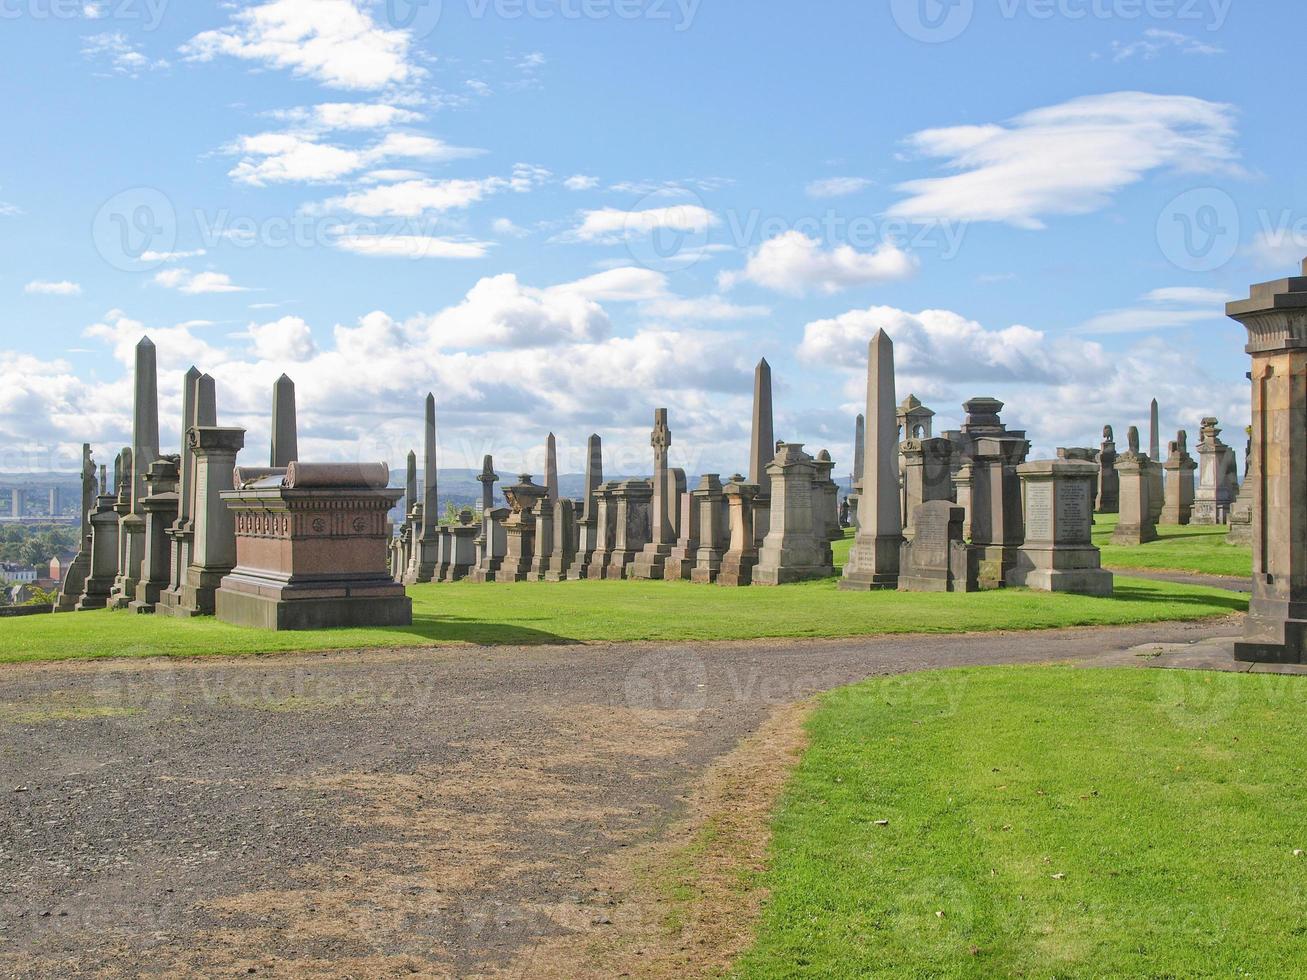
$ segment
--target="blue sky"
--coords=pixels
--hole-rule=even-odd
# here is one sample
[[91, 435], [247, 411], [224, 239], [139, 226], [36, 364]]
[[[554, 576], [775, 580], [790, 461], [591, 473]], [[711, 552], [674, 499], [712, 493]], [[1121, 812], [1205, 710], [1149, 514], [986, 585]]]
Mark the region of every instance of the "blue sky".
[[883, 326], [897, 341], [900, 397], [915, 391], [951, 427], [967, 396], [997, 395], [1040, 452], [1096, 442], [1103, 425], [1145, 425], [1149, 398], [1161, 400], [1164, 440], [1217, 414], [1237, 447], [1247, 413], [1242, 330], [1221, 313], [1252, 282], [1291, 274], [1307, 250], [1307, 202], [1293, 117], [1303, 7], [1287, 0], [834, 0], [803, 6], [766, 0], [452, 0], [411, 7], [408, 1], [0, 0], [5, 152], [0, 174], [0, 470], [75, 468], [80, 442], [91, 441], [103, 457], [129, 439], [131, 346], [147, 331], [160, 347], [164, 441], [178, 439], [181, 375], [192, 362], [218, 379], [220, 420], [249, 427], [248, 459], [265, 456], [271, 383], [284, 370], [300, 387], [301, 456], [390, 460], [420, 443], [422, 396], [436, 392], [443, 466], [472, 466], [493, 451], [502, 471], [538, 470], [545, 433], [557, 431], [565, 469], [581, 469], [586, 435], [604, 434], [612, 472], [646, 470], [652, 409], [670, 407], [674, 462], [695, 472], [745, 467], [752, 366], [765, 355], [776, 373], [777, 435], [849, 459], [868, 337]]

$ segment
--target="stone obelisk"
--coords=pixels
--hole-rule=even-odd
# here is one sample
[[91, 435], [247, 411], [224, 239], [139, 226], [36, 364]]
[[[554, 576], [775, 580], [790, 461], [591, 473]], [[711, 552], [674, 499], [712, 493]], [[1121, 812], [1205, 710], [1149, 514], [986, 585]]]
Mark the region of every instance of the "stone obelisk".
[[867, 433], [863, 471], [863, 489], [860, 501], [859, 528], [839, 587], [845, 590], [893, 589], [897, 587], [902, 539], [902, 526], [898, 473], [898, 431], [896, 408], [893, 343], [885, 331], [879, 330], [870, 342], [866, 417]]
[[859, 513], [866, 449], [866, 420], [864, 414], [858, 414], [855, 423], [855, 438], [853, 470], [851, 476], [851, 485], [848, 497], [850, 516], [850, 522], [856, 531], [859, 525], [860, 517]]
[[755, 370], [748, 482], [759, 488], [753, 500], [753, 524], [756, 540], [760, 544], [770, 529], [770, 478], [767, 468], [776, 455], [776, 444], [774, 432], [772, 378], [770, 364], [763, 358], [759, 362]]
[[270, 466], [274, 468], [285, 468], [298, 459], [297, 440], [297, 424], [295, 386], [293, 381], [284, 373], [275, 383], [272, 416], [272, 434]]
[[435, 402], [434, 393], [428, 393], [425, 404], [424, 448], [422, 503], [422, 518], [415, 551], [415, 560], [411, 565], [406, 584], [431, 582], [435, 575], [438, 562], [438, 539], [440, 522], [438, 486]]
[[136, 347], [133, 426], [132, 463], [130, 475], [130, 509], [120, 522], [120, 534], [124, 536], [120, 544], [123, 560], [115, 586], [113, 608], [126, 608], [136, 597], [136, 588], [141, 579], [144, 560], [146, 523], [143, 502], [150, 492], [145, 478], [150, 467], [159, 457], [159, 434], [156, 349], [149, 337], [143, 337]]
[[1155, 462], [1161, 462], [1160, 447], [1160, 433], [1159, 429], [1160, 421], [1159, 404], [1157, 400], [1153, 399], [1150, 406], [1150, 423], [1149, 458]]
[[556, 436], [552, 432], [547, 435], [544, 485], [546, 489], [546, 493], [551, 503], [559, 499], [557, 452]]

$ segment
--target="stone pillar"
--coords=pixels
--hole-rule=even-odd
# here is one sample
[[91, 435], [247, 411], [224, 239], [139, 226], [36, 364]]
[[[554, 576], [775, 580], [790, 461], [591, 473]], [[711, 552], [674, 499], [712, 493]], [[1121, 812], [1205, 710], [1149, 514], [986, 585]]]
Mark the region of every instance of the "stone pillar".
[[1139, 430], [1133, 426], [1129, 430], [1129, 451], [1118, 458], [1117, 469], [1120, 479], [1120, 501], [1118, 525], [1111, 539], [1113, 544], [1137, 545], [1157, 540], [1150, 497], [1152, 490], [1152, 481], [1150, 471], [1153, 462], [1139, 450]]
[[[679, 537], [664, 566], [664, 579], [669, 580], [690, 580], [696, 561], [700, 543], [701, 509], [695, 491], [684, 493], [681, 498], [681, 514], [679, 524]], [[700, 488], [704, 486], [704, 481], [718, 478], [713, 473], [701, 478]]]
[[835, 464], [829, 451], [822, 449], [815, 458], [816, 478], [814, 490], [818, 495], [820, 507], [824, 509], [825, 533], [828, 551], [830, 542], [841, 540], [843, 536], [843, 528], [840, 518], [839, 488], [833, 478]]
[[1232, 449], [1219, 438], [1221, 431], [1217, 418], [1203, 418], [1198, 448], [1200, 467], [1199, 483], [1195, 493], [1192, 524], [1209, 526], [1228, 522], [1229, 511], [1237, 495], [1237, 463]]
[[[588, 439], [584, 494], [581, 514], [578, 520], [578, 550], [573, 569], [578, 565], [587, 570], [590, 557], [598, 546], [597, 527], [597, 490], [603, 482], [602, 443], [600, 436], [593, 433]], [[569, 579], [586, 577], [584, 573], [574, 576], [569, 571]]]
[[156, 606], [156, 612], [178, 606], [182, 601], [185, 576], [190, 564], [192, 551], [195, 473], [195, 460], [189, 437], [190, 430], [197, 426], [217, 426], [215, 381], [192, 366], [184, 377], [182, 399], [183, 404], [178, 485], [178, 517], [169, 531], [170, 545], [170, 560], [169, 585]]
[[1167, 476], [1165, 483], [1165, 500], [1160, 523], [1164, 525], [1181, 526], [1189, 524], [1195, 493], [1195, 480], [1194, 475], [1198, 465], [1187, 452], [1187, 433], [1182, 430], [1177, 434], [1177, 439], [1169, 444], [1169, 454], [1165, 464]]
[[555, 499], [546, 495], [538, 500], [533, 509], [534, 522], [536, 531], [533, 554], [528, 577], [530, 581], [545, 581], [548, 573], [554, 550], [555, 514]]
[[223, 577], [230, 573], [236, 564], [236, 541], [234, 519], [221, 494], [234, 488], [234, 469], [236, 456], [244, 445], [245, 430], [240, 428], [194, 427], [189, 434], [196, 467], [194, 530], [191, 564], [187, 570], [181, 604], [168, 610], [176, 616], [212, 615], [215, 610], [215, 594]]
[[422, 516], [415, 549], [415, 559], [410, 567], [411, 574], [405, 584], [425, 583], [432, 581], [436, 574], [436, 559], [434, 544], [440, 525], [435, 404], [434, 393], [428, 393], [425, 404], [424, 427], [424, 481], [422, 491]]
[[767, 467], [776, 455], [776, 442], [774, 432], [772, 376], [769, 363], [763, 357], [756, 366], [753, 399], [749, 475], [749, 482], [759, 488], [754, 500], [754, 526], [758, 545], [767, 532], [769, 525], [769, 511], [771, 495], [768, 480]]
[[1096, 464], [1089, 461], [1059, 459], [1034, 461], [1018, 467], [1023, 489], [1025, 518], [1025, 541], [1007, 578], [1007, 585], [1053, 592], [1067, 592], [1097, 596], [1110, 596], [1113, 592], [1113, 576], [1101, 568], [1100, 551], [1092, 543], [1094, 484], [1098, 471]]
[[283, 373], [274, 385], [272, 417], [272, 437], [270, 457], [270, 468], [286, 468], [298, 459], [297, 436], [297, 420], [295, 386], [293, 381]]
[[125, 608], [133, 596], [137, 578], [128, 570], [135, 566], [139, 576], [139, 565], [138, 556], [143, 556], [144, 519], [136, 519], [132, 513], [132, 502], [134, 471], [132, 447], [124, 447], [119, 455], [116, 469], [117, 497], [113, 508], [119, 519], [118, 548], [118, 566], [108, 605], [111, 609]]
[[722, 491], [729, 508], [729, 548], [722, 558], [716, 581], [719, 586], [740, 587], [751, 585], [753, 571], [758, 561], [757, 539], [753, 521], [756, 511], [754, 505], [758, 490], [757, 486], [733, 479]]
[[577, 541], [576, 536], [576, 518], [578, 507], [577, 503], [569, 499], [558, 499], [553, 506], [552, 531], [552, 548], [547, 568], [543, 576], [544, 581], [557, 582], [566, 581], [570, 569], [576, 558]]
[[1252, 356], [1252, 458], [1248, 472], [1255, 481], [1253, 515], [1253, 589], [1244, 640], [1235, 646], [1235, 658], [1243, 662], [1307, 663], [1307, 387], [1303, 383], [1307, 373], [1307, 262], [1303, 262], [1303, 276], [1252, 286], [1250, 298], [1229, 304], [1227, 314], [1247, 328], [1247, 352]]
[[653, 484], [644, 480], [626, 480], [614, 485], [613, 495], [616, 502], [614, 543], [603, 577], [614, 580], [627, 578], [629, 568], [649, 542], [651, 523], [651, 505], [654, 494]]
[[145, 513], [145, 556], [142, 567], [142, 578], [136, 589], [135, 597], [127, 608], [139, 613], [153, 613], [170, 583], [170, 541], [168, 532], [177, 519], [179, 499], [177, 492], [179, 469], [179, 456], [162, 457], [151, 465], [146, 477], [150, 493], [142, 502]]
[[595, 548], [591, 553], [579, 559], [569, 577], [574, 580], [584, 578], [598, 580], [604, 578], [616, 539], [617, 504], [615, 496], [616, 483], [603, 483], [597, 487], [594, 495], [595, 515]]
[[847, 498], [852, 526], [857, 530], [859, 519], [859, 500], [864, 474], [863, 469], [865, 458], [865, 416], [860, 414], [856, 416], [855, 427], [854, 459], [853, 470], [851, 475], [850, 492]]
[[649, 542], [631, 566], [630, 578], [656, 580], [663, 578], [665, 562], [676, 542], [674, 512], [679, 509], [679, 496], [669, 468], [669, 449], [671, 441], [667, 409], [656, 409], [651, 439], [654, 455], [653, 496], [650, 514], [650, 535]]
[[505, 489], [505, 493], [511, 508], [510, 514], [503, 524], [506, 542], [504, 558], [495, 581], [516, 582], [529, 580], [535, 552], [536, 528], [536, 518], [534, 512], [536, 505], [546, 494], [545, 488], [535, 484], [529, 474], [521, 474], [518, 483]]
[[130, 478], [130, 505], [128, 513], [123, 516], [120, 529], [120, 552], [123, 557], [111, 604], [115, 608], [125, 608], [134, 600], [137, 586], [141, 580], [145, 554], [146, 521], [143, 501], [149, 491], [146, 480], [148, 469], [159, 457], [159, 433], [156, 349], [148, 337], [143, 337], [136, 347], [135, 360], [133, 431]]
[[[722, 561], [729, 546], [729, 525], [728, 506], [718, 474], [707, 474], [701, 478], [699, 486], [691, 495], [697, 514], [699, 544], [694, 556], [694, 564], [689, 576], [690, 581], [699, 584], [708, 584], [715, 581], [720, 571]], [[731, 479], [732, 483], [743, 483], [745, 478], [737, 474]]]
[[1105, 426], [1098, 460], [1099, 470], [1098, 495], [1095, 508], [1098, 513], [1109, 514], [1119, 513], [1120, 483], [1116, 470], [1117, 453], [1112, 426]]
[[[118, 542], [120, 517], [115, 510], [116, 497], [112, 493], [103, 492], [97, 497], [94, 509], [89, 516], [91, 541], [90, 548], [90, 573], [86, 581], [84, 589], [75, 606], [76, 611], [103, 608], [107, 605], [117, 572], [119, 555]], [[102, 467], [101, 484], [105, 483]]]
[[557, 447], [555, 434], [551, 432], [547, 437], [546, 446], [545, 479], [544, 483], [546, 494], [551, 504], [559, 498]]
[[506, 534], [504, 530], [504, 523], [512, 512], [505, 508], [484, 508], [482, 512], [482, 519], [480, 529], [475, 538], [476, 561], [468, 576], [470, 581], [478, 583], [495, 582], [506, 553]]
[[[953, 492], [950, 466], [952, 447], [946, 438], [911, 438], [901, 444], [899, 448], [904, 464], [904, 483], [905, 501], [903, 537], [909, 541], [914, 533], [911, 521], [914, 511], [923, 503], [935, 500], [951, 500]], [[929, 423], [918, 420], [915, 426], [928, 428]]]
[[866, 418], [870, 427], [863, 467], [863, 484], [859, 516], [859, 527], [839, 588], [849, 590], [893, 589], [897, 586], [902, 530], [899, 496], [897, 434], [893, 345], [888, 335], [880, 329], [869, 344], [868, 381]]
[[96, 490], [96, 469], [89, 444], [83, 444], [81, 479], [79, 549], [63, 575], [58, 598], [54, 606], [54, 613], [74, 611], [85, 589], [86, 581], [91, 571], [91, 544], [90, 515], [95, 506]]
[[1025, 461], [1030, 445], [1026, 439], [1005, 434], [978, 436], [973, 442], [970, 520], [971, 543], [975, 551], [978, 571], [978, 587], [982, 589], [998, 588], [1005, 584], [1007, 575], [1015, 565], [1017, 553], [1025, 539], [1020, 480], [1018, 469]]
[[953, 475], [954, 498], [957, 504], [963, 511], [963, 540], [970, 540], [972, 536], [971, 524], [972, 502], [972, 490], [974, 478], [974, 468], [971, 462], [963, 462]]
[[1159, 408], [1157, 400], [1153, 399], [1150, 405], [1149, 449], [1148, 458], [1154, 465], [1148, 468], [1150, 482], [1149, 487], [1149, 501], [1154, 525], [1160, 521], [1165, 501], [1165, 479], [1160, 450], [1160, 433]]
[[770, 586], [834, 576], [834, 570], [829, 561], [829, 528], [826, 522], [825, 494], [817, 492], [817, 471], [813, 458], [804, 452], [802, 444], [784, 444], [768, 468], [772, 490], [771, 525], [758, 556], [752, 575], [752, 585]]

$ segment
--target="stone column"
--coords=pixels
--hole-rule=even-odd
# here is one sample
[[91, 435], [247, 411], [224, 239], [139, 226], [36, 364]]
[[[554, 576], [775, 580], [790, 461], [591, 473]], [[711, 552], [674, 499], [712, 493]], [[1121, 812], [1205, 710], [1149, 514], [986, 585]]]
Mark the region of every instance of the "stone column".
[[1113, 576], [1101, 568], [1100, 551], [1092, 543], [1094, 493], [1092, 489], [1099, 469], [1094, 462], [1058, 459], [1034, 461], [1018, 467], [1024, 495], [1025, 541], [1007, 578], [1007, 585], [1053, 592], [1067, 592], [1097, 596], [1110, 596], [1113, 592]]
[[614, 580], [627, 578], [629, 568], [649, 542], [651, 519], [650, 514], [654, 488], [648, 480], [627, 480], [615, 484], [612, 492], [616, 502], [614, 543], [603, 577]]
[[663, 579], [665, 562], [676, 542], [673, 513], [680, 506], [669, 468], [669, 449], [671, 442], [667, 408], [656, 409], [651, 439], [654, 455], [653, 496], [650, 514], [650, 540], [630, 568], [630, 577], [637, 579]]
[[[699, 546], [694, 556], [694, 565], [689, 575], [690, 581], [699, 584], [708, 584], [715, 581], [719, 573], [724, 556], [729, 545], [729, 522], [727, 505], [719, 475], [709, 474], [702, 477], [698, 487], [691, 496], [698, 515]], [[745, 478], [737, 473], [730, 482], [743, 483]]]
[[1098, 513], [1113, 514], [1119, 512], [1120, 484], [1116, 469], [1117, 453], [1112, 426], [1105, 426], [1098, 460], [1099, 470], [1099, 489], [1095, 508]]
[[972, 535], [971, 523], [974, 471], [972, 463], [964, 461], [953, 475], [954, 498], [959, 508], [963, 509], [963, 525], [962, 530], [963, 540], [970, 540]]
[[977, 560], [977, 584], [980, 589], [1001, 588], [1016, 561], [1017, 553], [1025, 539], [1020, 480], [1018, 469], [1025, 461], [1030, 445], [1025, 439], [1001, 434], [978, 436], [973, 443], [970, 521], [971, 541]]
[[[679, 537], [664, 566], [664, 579], [669, 580], [690, 580], [695, 565], [700, 544], [701, 510], [695, 491], [683, 494], [681, 498], [681, 515], [679, 525]], [[709, 474], [701, 479], [701, 488], [708, 479], [716, 479], [716, 475]]]
[[863, 468], [865, 459], [865, 416], [860, 414], [856, 416], [855, 427], [854, 462], [851, 477], [851, 489], [847, 498], [849, 506], [852, 526], [857, 530], [859, 519], [859, 502], [864, 474]]
[[556, 501], [559, 497], [557, 446], [555, 434], [551, 432], [547, 437], [546, 446], [545, 479], [544, 483], [546, 494], [551, 502]]
[[577, 503], [569, 499], [558, 499], [553, 506], [552, 531], [552, 548], [547, 569], [543, 576], [543, 580], [553, 582], [566, 581], [571, 567], [576, 558], [576, 527]]
[[899, 498], [898, 454], [893, 345], [888, 335], [880, 329], [869, 344], [868, 381], [866, 418], [870, 427], [863, 467], [863, 484], [859, 515], [859, 527], [839, 588], [849, 590], [893, 589], [897, 587], [902, 528]]
[[289, 464], [298, 460], [297, 436], [297, 420], [295, 386], [293, 381], [283, 373], [274, 385], [272, 417], [272, 437], [270, 457], [270, 468], [288, 468]]
[[124, 447], [118, 457], [116, 468], [117, 498], [114, 504], [114, 510], [119, 519], [118, 548], [118, 566], [108, 606], [116, 609], [125, 608], [133, 596], [137, 578], [129, 572], [134, 565], [139, 576], [139, 564], [136, 560], [137, 555], [143, 555], [144, 520], [135, 518], [132, 512], [132, 501], [134, 472], [132, 447]]
[[752, 585], [769, 586], [834, 576], [834, 570], [827, 558], [830, 532], [826, 524], [824, 493], [819, 500], [816, 492], [817, 472], [813, 458], [804, 452], [802, 444], [783, 444], [768, 469], [772, 491], [771, 525], [758, 556], [752, 575]]
[[616, 537], [617, 504], [614, 495], [616, 483], [601, 483], [596, 489], [593, 498], [595, 525], [594, 550], [580, 557], [569, 574], [569, 579], [603, 579]]
[[1117, 469], [1120, 479], [1120, 501], [1118, 525], [1111, 539], [1113, 544], [1137, 545], [1157, 540], [1150, 497], [1152, 490], [1152, 482], [1150, 472], [1152, 461], [1139, 450], [1139, 430], [1133, 426], [1129, 430], [1129, 450], [1118, 458]]
[[764, 357], [756, 366], [755, 373], [750, 453], [749, 482], [758, 487], [754, 502], [755, 513], [753, 522], [758, 544], [766, 534], [769, 526], [770, 488], [768, 481], [767, 467], [776, 455], [776, 442], [774, 432], [772, 376], [769, 363]]
[[1165, 483], [1165, 500], [1160, 523], [1164, 525], [1182, 526], [1190, 523], [1192, 507], [1195, 493], [1195, 480], [1194, 475], [1198, 465], [1187, 452], [1187, 433], [1181, 430], [1174, 441], [1169, 444], [1169, 454], [1165, 464], [1167, 476]]
[[[118, 567], [118, 554], [119, 516], [115, 511], [116, 496], [107, 492], [103, 492], [97, 497], [94, 510], [89, 517], [91, 539], [90, 550], [90, 573], [86, 581], [84, 589], [75, 606], [76, 611], [104, 608], [108, 603]], [[108, 491], [102, 467], [101, 472], [102, 490]]]
[[436, 576], [436, 559], [434, 544], [440, 525], [435, 404], [434, 393], [428, 393], [425, 404], [424, 427], [424, 481], [422, 491], [422, 514], [410, 579], [406, 584], [428, 583]]
[[86, 581], [91, 571], [91, 544], [90, 515], [95, 506], [96, 490], [96, 469], [89, 444], [83, 444], [81, 479], [79, 548], [73, 560], [63, 574], [58, 598], [54, 607], [55, 613], [73, 611], [85, 590]]
[[193, 536], [193, 522], [195, 471], [194, 457], [189, 438], [190, 428], [197, 426], [216, 426], [216, 391], [213, 379], [192, 366], [184, 377], [182, 399], [181, 447], [178, 483], [178, 517], [169, 531], [170, 545], [170, 576], [169, 585], [156, 606], [156, 612], [162, 607], [171, 607], [180, 604], [186, 572], [190, 565]]
[[904, 481], [905, 501], [903, 537], [910, 541], [914, 532], [911, 521], [916, 508], [925, 502], [937, 500], [951, 500], [953, 492], [950, 464], [952, 453], [951, 443], [945, 438], [911, 438], [901, 444], [899, 448], [904, 461]]
[[186, 574], [181, 604], [169, 610], [175, 615], [212, 615], [215, 610], [215, 594], [223, 577], [231, 572], [236, 563], [236, 540], [233, 514], [221, 497], [222, 492], [234, 489], [234, 469], [236, 457], [244, 445], [245, 430], [241, 428], [196, 427], [191, 430], [190, 437], [196, 468], [194, 531], [191, 563]]
[[179, 457], [173, 456], [161, 458], [151, 465], [146, 477], [150, 492], [142, 502], [145, 513], [145, 556], [142, 567], [142, 578], [137, 586], [135, 596], [128, 608], [138, 613], [153, 613], [170, 583], [170, 541], [168, 532], [177, 519], [179, 499], [177, 492]]
[[599, 486], [603, 483], [602, 442], [599, 435], [593, 433], [589, 438], [587, 446], [587, 459], [583, 505], [581, 515], [578, 521], [578, 545], [577, 564], [589, 567], [589, 557], [598, 546], [597, 535], [597, 507], [596, 494]]
[[723, 557], [716, 580], [718, 585], [733, 587], [749, 586], [752, 582], [752, 575], [758, 559], [756, 531], [753, 525], [755, 510], [754, 504], [758, 489], [753, 483], [743, 483], [734, 479], [724, 488], [723, 495], [729, 506], [729, 548]]
[[1243, 642], [1235, 646], [1235, 658], [1244, 662], [1307, 663], [1307, 387], [1303, 382], [1307, 374], [1307, 262], [1303, 263], [1302, 276], [1252, 286], [1250, 298], [1229, 304], [1227, 314], [1247, 328], [1247, 352], [1252, 356], [1252, 458], [1248, 473], [1255, 482], [1253, 513], [1253, 589]]
[[537, 502], [532, 512], [536, 531], [533, 554], [528, 577], [529, 581], [545, 581], [548, 574], [554, 551], [555, 515], [555, 499], [546, 495]]

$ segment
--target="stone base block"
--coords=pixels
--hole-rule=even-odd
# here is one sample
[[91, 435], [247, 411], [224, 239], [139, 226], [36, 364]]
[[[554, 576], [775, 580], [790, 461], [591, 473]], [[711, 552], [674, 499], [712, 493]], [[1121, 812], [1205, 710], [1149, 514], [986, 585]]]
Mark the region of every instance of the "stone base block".
[[1006, 582], [1009, 586], [1049, 592], [1063, 592], [1110, 598], [1114, 591], [1113, 575], [1100, 567], [1100, 553], [1097, 548], [1061, 548], [1057, 549], [1022, 549], [1018, 554], [1014, 568], [1007, 575]]
[[728, 554], [723, 559], [715, 581], [719, 586], [734, 587], [743, 587], [750, 586], [753, 581], [753, 573], [756, 566], [757, 559], [755, 555], [738, 555]]
[[1112, 544], [1129, 546], [1143, 544], [1158, 540], [1159, 537], [1153, 525], [1125, 524], [1120, 524], [1114, 532], [1110, 540]]
[[233, 576], [224, 580], [215, 597], [217, 619], [235, 625], [275, 631], [310, 630], [349, 627], [412, 626], [412, 602], [401, 587], [387, 581], [317, 583], [276, 587], [255, 579]]
[[646, 580], [662, 580], [665, 576], [665, 566], [672, 549], [671, 545], [656, 547], [650, 546], [638, 555], [628, 571], [628, 578]]
[[751, 584], [761, 586], [776, 586], [833, 577], [835, 573], [833, 566], [811, 565], [802, 566], [788, 565], [777, 567], [754, 567]]
[[1228, 544], [1248, 547], [1252, 547], [1254, 535], [1252, 521], [1242, 522], [1231, 521], [1226, 540]]
[[629, 578], [631, 569], [641, 553], [634, 551], [621, 551], [613, 553], [603, 571], [603, 578], [610, 580], [619, 580]]
[[975, 553], [977, 588], [982, 591], [993, 590], [1005, 587], [1007, 583], [1007, 577], [1016, 565], [1019, 547], [990, 545], [976, 548]]

